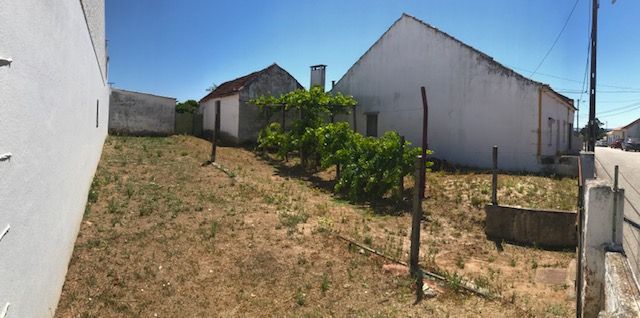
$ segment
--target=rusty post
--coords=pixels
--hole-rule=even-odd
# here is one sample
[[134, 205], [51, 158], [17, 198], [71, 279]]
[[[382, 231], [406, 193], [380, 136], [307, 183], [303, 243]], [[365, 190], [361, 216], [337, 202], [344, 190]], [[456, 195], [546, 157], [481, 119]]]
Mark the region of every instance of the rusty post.
[[217, 142], [219, 132], [220, 124], [220, 101], [216, 101], [215, 106], [215, 118], [214, 129], [212, 137], [212, 141], [211, 162], [216, 162], [216, 158]]
[[493, 146], [493, 159], [492, 180], [492, 201], [491, 201], [494, 206], [498, 205], [497, 196], [497, 183], [498, 179], [497, 175], [498, 165], [498, 146]]
[[[281, 128], [284, 133], [286, 130], [286, 108], [285, 104], [280, 105], [282, 106], [281, 111], [282, 111], [281, 124]], [[287, 161], [288, 163], [288, 153], [285, 153], [284, 158], [286, 163]]]
[[416, 279], [416, 302], [422, 301], [423, 296], [423, 282], [422, 271], [420, 270], [419, 263], [420, 230], [422, 215], [422, 204], [421, 189], [418, 182], [420, 181], [422, 174], [423, 160], [419, 155], [415, 160], [415, 164], [414, 179], [415, 183], [414, 188], [411, 235], [410, 256], [409, 262], [411, 275]]
[[422, 153], [421, 155], [422, 161], [419, 186], [420, 184], [420, 191], [421, 199], [425, 199], [426, 181], [426, 161], [428, 142], [428, 106], [426, 90], [422, 85], [421, 90], [423, 109], [423, 116], [422, 139]]

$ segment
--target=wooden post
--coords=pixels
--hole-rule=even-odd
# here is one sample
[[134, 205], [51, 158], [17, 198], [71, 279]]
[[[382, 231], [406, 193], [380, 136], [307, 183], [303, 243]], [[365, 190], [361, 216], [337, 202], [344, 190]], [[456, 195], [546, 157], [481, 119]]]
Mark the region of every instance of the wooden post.
[[[282, 113], [281, 120], [281, 128], [284, 133], [286, 130], [286, 108], [285, 104], [282, 104], [282, 108], [281, 109]], [[286, 163], [287, 161], [288, 163], [288, 153], [285, 153], [284, 158]]]
[[422, 139], [422, 153], [421, 157], [422, 161], [419, 186], [420, 184], [420, 191], [421, 199], [425, 199], [426, 181], [426, 154], [428, 146], [428, 106], [426, 90], [422, 85], [421, 90], [423, 109], [423, 116]]
[[410, 250], [410, 257], [409, 261], [411, 274], [416, 280], [416, 302], [422, 301], [423, 296], [423, 281], [422, 272], [419, 266], [420, 227], [422, 216], [422, 205], [421, 190], [419, 183], [422, 173], [423, 160], [419, 155], [415, 160], [415, 164], [414, 181], [415, 179], [412, 217], [411, 243]]
[[216, 162], [216, 158], [217, 142], [219, 132], [220, 124], [220, 101], [216, 101], [215, 106], [215, 122], [212, 140], [211, 162]]
[[336, 164], [336, 181], [340, 179], [341, 170], [341, 166], [340, 164]]
[[[399, 198], [401, 199], [403, 198], [404, 190], [404, 175], [402, 172], [399, 178], [398, 190], [399, 194]], [[400, 162], [402, 162], [404, 154], [405, 146], [405, 138], [404, 136], [400, 136], [401, 140], [400, 141], [400, 159], [399, 157]]]
[[498, 205], [497, 196], [497, 181], [498, 159], [498, 146], [493, 146], [493, 160], [492, 181], [492, 205]]

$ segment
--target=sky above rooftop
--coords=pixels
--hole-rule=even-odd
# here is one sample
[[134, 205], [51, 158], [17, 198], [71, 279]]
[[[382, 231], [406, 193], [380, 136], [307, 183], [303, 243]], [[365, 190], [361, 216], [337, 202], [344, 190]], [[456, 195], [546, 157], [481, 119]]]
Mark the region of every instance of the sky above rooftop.
[[[115, 87], [175, 97], [179, 100], [200, 99], [212, 83], [219, 84], [263, 68], [275, 62], [291, 73], [304, 87], [309, 85], [309, 65], [327, 64], [327, 82], [338, 80], [369, 47], [405, 12], [432, 25], [489, 55], [499, 62], [532, 79], [549, 84], [556, 90], [573, 99], [580, 100], [580, 126], [585, 125], [588, 111], [588, 95], [584, 92], [588, 82], [583, 85], [587, 63], [591, 4], [590, 0], [517, 0], [388, 1], [368, 0], [291, 1], [287, 0], [257, 1], [242, 0], [226, 1], [191, 0], [106, 0], [106, 11], [108, 48], [110, 59], [109, 80]], [[614, 4], [607, 0], [600, 3], [598, 45], [598, 117], [611, 128], [624, 125], [640, 117], [640, 28], [637, 21], [640, 2], [635, 0], [619, 0]], [[548, 56], [544, 58], [566, 22], [566, 27]]]

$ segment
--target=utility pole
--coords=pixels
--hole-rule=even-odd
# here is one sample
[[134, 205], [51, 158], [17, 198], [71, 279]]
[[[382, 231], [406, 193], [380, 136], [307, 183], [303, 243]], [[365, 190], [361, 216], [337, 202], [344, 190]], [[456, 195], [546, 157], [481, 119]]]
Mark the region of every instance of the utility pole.
[[580, 130], [579, 123], [580, 123], [579, 119], [580, 120], [579, 114], [580, 108], [580, 99], [578, 99], [577, 102], [577, 116], [575, 124], [575, 128], [578, 133]]
[[592, 0], [592, 14], [591, 37], [590, 43], [591, 47], [590, 76], [590, 85], [589, 94], [590, 96], [588, 130], [588, 140], [587, 151], [593, 152], [595, 149], [595, 143], [597, 127], [595, 120], [596, 106], [596, 78], [597, 34], [597, 28], [598, 14], [599, 0]]

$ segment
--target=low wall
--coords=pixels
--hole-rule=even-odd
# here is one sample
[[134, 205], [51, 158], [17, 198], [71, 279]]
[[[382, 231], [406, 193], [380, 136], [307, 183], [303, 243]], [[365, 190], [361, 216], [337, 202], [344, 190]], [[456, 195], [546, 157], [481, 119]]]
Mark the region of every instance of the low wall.
[[203, 114], [183, 113], [175, 113], [175, 134], [184, 134], [197, 136], [201, 136], [202, 134]]
[[134, 92], [116, 89], [112, 89], [109, 107], [109, 132], [113, 134], [119, 134], [141, 136], [164, 136], [174, 134], [175, 118], [175, 112], [176, 98], [158, 96], [144, 93]]
[[640, 317], [640, 311], [639, 307], [640, 299], [640, 294], [630, 267], [624, 254], [615, 252], [607, 252], [605, 258], [605, 276], [604, 299], [604, 309], [600, 312], [599, 317]]
[[492, 239], [502, 239], [506, 241], [557, 248], [566, 247], [575, 247], [577, 244], [576, 221], [576, 212], [566, 211], [527, 209], [507, 206], [495, 205], [487, 205], [485, 208], [486, 215], [485, 226], [485, 232], [488, 237]]

